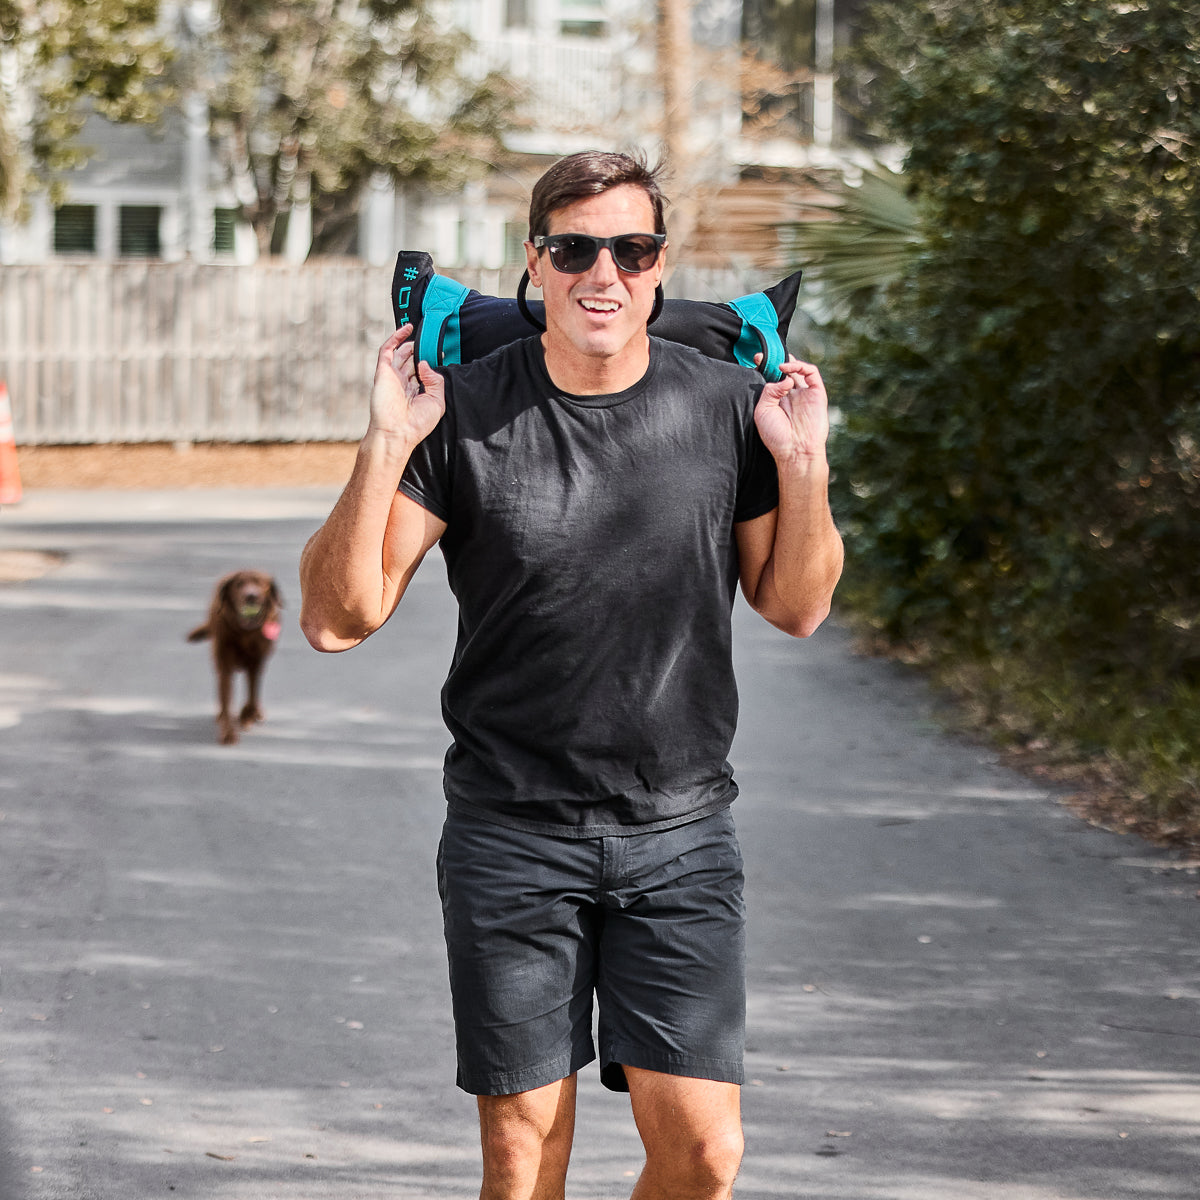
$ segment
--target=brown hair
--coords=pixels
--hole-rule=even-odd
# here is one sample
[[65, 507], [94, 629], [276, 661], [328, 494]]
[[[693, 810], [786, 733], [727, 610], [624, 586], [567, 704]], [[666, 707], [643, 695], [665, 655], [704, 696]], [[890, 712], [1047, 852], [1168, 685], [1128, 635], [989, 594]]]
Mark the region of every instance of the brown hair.
[[654, 233], [666, 233], [664, 212], [667, 201], [659, 186], [662, 164], [648, 165], [643, 157], [623, 153], [594, 151], [579, 152], [561, 159], [549, 168], [533, 187], [529, 212], [529, 239], [547, 233], [551, 214], [575, 202], [624, 185], [640, 186], [646, 193], [654, 210]]

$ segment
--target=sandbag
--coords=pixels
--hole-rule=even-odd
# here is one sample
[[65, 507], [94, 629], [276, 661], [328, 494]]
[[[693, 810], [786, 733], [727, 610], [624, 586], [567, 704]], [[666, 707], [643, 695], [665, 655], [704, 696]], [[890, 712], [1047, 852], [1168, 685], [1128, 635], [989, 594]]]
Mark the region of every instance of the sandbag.
[[[402, 251], [397, 255], [391, 297], [396, 326], [411, 322], [414, 326], [418, 357], [436, 366], [472, 361], [513, 340], [528, 337], [544, 328], [544, 303], [524, 300], [525, 278], [517, 299], [487, 296], [437, 272], [430, 255], [422, 251]], [[797, 297], [802, 272], [797, 271], [762, 291], [742, 296], [726, 303], [662, 298], [660, 291], [650, 331], [656, 336], [687, 345], [714, 359], [735, 362], [759, 370], [768, 381], [781, 378], [780, 366], [787, 356], [786, 340]]]

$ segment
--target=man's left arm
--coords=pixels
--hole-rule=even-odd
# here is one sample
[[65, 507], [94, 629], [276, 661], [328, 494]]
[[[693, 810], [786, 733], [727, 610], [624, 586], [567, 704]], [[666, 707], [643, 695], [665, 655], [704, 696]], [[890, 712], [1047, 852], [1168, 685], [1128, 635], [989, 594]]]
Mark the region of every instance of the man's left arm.
[[829, 613], [833, 592], [842, 570], [843, 547], [830, 510], [828, 496], [829, 469], [826, 450], [829, 426], [827, 394], [817, 367], [791, 359], [783, 365], [784, 380], [765, 385], [754, 412], [758, 432], [775, 461], [779, 480], [779, 505], [769, 513], [735, 525], [741, 587], [752, 607], [771, 623], [792, 636], [806, 637], [812, 634]]

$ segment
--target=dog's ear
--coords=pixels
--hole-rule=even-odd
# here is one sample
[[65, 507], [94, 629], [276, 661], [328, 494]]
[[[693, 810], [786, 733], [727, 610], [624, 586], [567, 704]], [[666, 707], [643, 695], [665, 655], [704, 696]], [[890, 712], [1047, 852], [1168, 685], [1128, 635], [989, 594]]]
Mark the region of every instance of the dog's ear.
[[219, 607], [223, 609], [231, 609], [235, 607], [234, 589], [240, 577], [241, 572], [236, 572], [222, 578], [218, 583], [216, 594]]
[[271, 579], [268, 591], [269, 597], [276, 607], [280, 608], [284, 607], [284, 601], [280, 590], [274, 579]]

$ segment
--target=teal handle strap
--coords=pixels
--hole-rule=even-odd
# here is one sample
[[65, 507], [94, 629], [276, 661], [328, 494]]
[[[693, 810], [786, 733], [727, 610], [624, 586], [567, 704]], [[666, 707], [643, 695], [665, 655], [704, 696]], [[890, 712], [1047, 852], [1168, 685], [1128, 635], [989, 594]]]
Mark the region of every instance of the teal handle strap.
[[418, 343], [418, 359], [436, 367], [448, 363], [455, 364], [461, 362], [461, 333], [458, 315], [459, 308], [470, 289], [457, 281], [435, 274], [429, 280], [422, 301], [422, 317]]
[[[742, 365], [759, 370], [768, 382], [782, 379], [781, 368], [787, 354], [778, 333], [779, 315], [769, 299], [762, 291], [734, 299], [729, 305], [742, 317], [742, 329], [734, 348], [735, 359]], [[762, 355], [762, 364], [755, 364], [754, 357], [758, 354]]]

